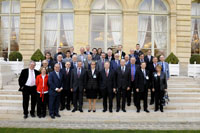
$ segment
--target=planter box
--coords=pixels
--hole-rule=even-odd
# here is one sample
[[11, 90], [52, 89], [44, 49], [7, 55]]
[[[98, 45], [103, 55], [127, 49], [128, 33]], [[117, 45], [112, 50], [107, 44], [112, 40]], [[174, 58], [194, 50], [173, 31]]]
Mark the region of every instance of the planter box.
[[21, 72], [23, 68], [24, 70], [24, 62], [22, 61], [9, 61], [7, 62], [10, 67], [11, 67], [11, 71], [15, 72], [14, 73], [14, 74], [19, 75]]
[[41, 68], [41, 61], [39, 62], [35, 62], [36, 64], [35, 69], [38, 70]]
[[169, 64], [169, 70], [170, 76], [179, 76], [180, 70], [179, 64]]
[[200, 64], [188, 64], [188, 76], [191, 77], [200, 77]]

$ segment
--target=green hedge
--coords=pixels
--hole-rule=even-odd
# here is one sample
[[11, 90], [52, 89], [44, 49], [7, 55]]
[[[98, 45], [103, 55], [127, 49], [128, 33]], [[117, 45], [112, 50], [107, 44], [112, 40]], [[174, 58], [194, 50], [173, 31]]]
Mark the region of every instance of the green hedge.
[[15, 52], [11, 52], [9, 55], [9, 61], [17, 61], [18, 58], [18, 61], [22, 61], [23, 57], [21, 53], [17, 51], [13, 51]]
[[36, 62], [44, 60], [45, 58], [40, 49], [37, 49], [31, 57], [32, 62], [33, 61], [37, 61]]
[[173, 52], [164, 60], [170, 64], [178, 64], [179, 63], [179, 59], [175, 56]]
[[195, 61], [197, 63], [195, 64], [200, 64], [200, 55], [192, 55], [190, 59], [190, 64], [194, 64]]

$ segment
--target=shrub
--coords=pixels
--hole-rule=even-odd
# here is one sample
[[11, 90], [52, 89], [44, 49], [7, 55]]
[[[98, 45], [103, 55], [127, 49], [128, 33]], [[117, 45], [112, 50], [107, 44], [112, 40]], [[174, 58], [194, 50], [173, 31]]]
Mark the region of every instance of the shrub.
[[34, 53], [31, 58], [31, 60], [36, 61], [36, 62], [44, 60], [45, 58], [40, 49], [37, 49]]
[[21, 53], [17, 51], [13, 51], [15, 52], [11, 52], [9, 55], [9, 61], [17, 61], [18, 58], [18, 61], [22, 61], [23, 57]]
[[173, 52], [165, 59], [167, 60], [164, 60], [170, 64], [178, 64], [179, 63], [179, 59], [175, 56]]
[[190, 59], [190, 64], [194, 64], [195, 61], [197, 63], [195, 64], [200, 64], [200, 55], [192, 55]]

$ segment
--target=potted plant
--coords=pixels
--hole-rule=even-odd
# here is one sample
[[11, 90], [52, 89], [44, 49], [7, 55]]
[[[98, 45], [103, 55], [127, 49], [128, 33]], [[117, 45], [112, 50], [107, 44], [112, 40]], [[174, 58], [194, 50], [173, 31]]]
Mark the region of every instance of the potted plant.
[[21, 72], [21, 71], [24, 67], [24, 62], [22, 61], [23, 59], [23, 57], [21, 53], [17, 51], [13, 51], [15, 52], [12, 52], [9, 54], [8, 63], [10, 65], [11, 69], [15, 74], [19, 75]]
[[170, 54], [166, 59], [165, 61], [168, 62], [169, 66], [169, 69], [170, 75], [177, 76], [179, 76], [180, 69], [179, 68], [179, 60], [173, 52], [171, 53]]
[[188, 64], [188, 76], [190, 76], [195, 77], [200, 76], [200, 55], [192, 55], [190, 59], [190, 64]]
[[33, 54], [31, 57], [31, 60], [36, 62], [36, 66], [35, 69], [38, 70], [40, 69], [41, 65], [41, 61], [45, 59], [45, 58], [40, 49], [37, 49]]

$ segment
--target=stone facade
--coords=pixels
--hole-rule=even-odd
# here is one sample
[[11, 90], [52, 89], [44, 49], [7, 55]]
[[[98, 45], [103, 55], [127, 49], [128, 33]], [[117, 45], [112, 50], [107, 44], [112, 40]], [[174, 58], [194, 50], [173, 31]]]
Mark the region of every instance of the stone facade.
[[[191, 55], [191, 6], [192, 0], [166, 0], [170, 8], [170, 12], [169, 16], [170, 20], [169, 27], [170, 34], [169, 35], [170, 52], [174, 52], [180, 60], [181, 65], [184, 69], [186, 64], [187, 64]], [[37, 49], [42, 47], [41, 43], [42, 37], [42, 10], [45, 0], [20, 0], [21, 4], [20, 27], [20, 51], [23, 55], [25, 60], [29, 60], [33, 52]], [[74, 43], [75, 51], [78, 52], [79, 47], [89, 45], [90, 25], [90, 8], [93, 0], [72, 0], [74, 5]], [[123, 32], [122, 30], [123, 36], [122, 43], [126, 52], [129, 52], [129, 48], [135, 48], [135, 44], [137, 43], [138, 25], [138, 9], [139, 5], [142, 0], [120, 0], [123, 10]], [[181, 70], [185, 71], [185, 69]]]

